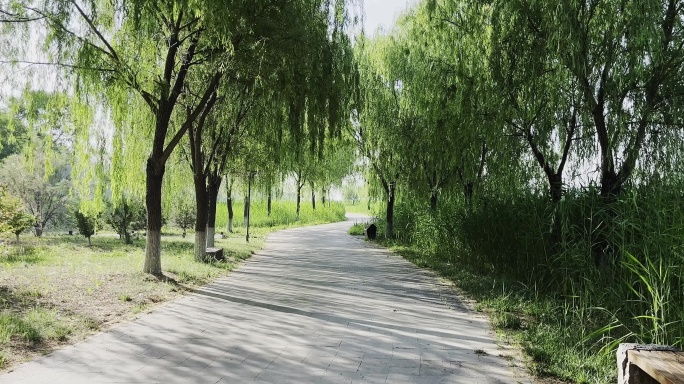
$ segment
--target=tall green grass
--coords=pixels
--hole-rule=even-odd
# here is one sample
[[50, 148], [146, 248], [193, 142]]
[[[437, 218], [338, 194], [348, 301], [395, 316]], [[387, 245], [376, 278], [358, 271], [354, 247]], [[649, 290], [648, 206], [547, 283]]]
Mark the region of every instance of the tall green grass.
[[[345, 220], [345, 206], [338, 202], [334, 202], [323, 204], [317, 204], [315, 211], [310, 203], [305, 202], [301, 203], [299, 219], [296, 214], [296, 203], [292, 201], [274, 201], [272, 204], [272, 210], [270, 216], [268, 214], [266, 201], [253, 201], [250, 216], [250, 226], [257, 227], [274, 227], [294, 225], [319, 224]], [[217, 208], [216, 227], [226, 229], [228, 221], [228, 216], [226, 203], [219, 203]], [[238, 202], [233, 204], [234, 216], [233, 226], [237, 228], [245, 225], [243, 216], [244, 206], [244, 202]]]
[[[616, 202], [606, 203], [593, 191], [570, 191], [559, 205], [551, 204], [546, 198], [527, 194], [508, 197], [485, 197], [469, 209], [456, 199], [443, 199], [437, 212], [430, 212], [422, 202], [402, 201], [395, 209], [395, 247], [417, 264], [429, 267], [456, 281], [460, 286], [478, 299], [491, 314], [494, 325], [518, 337], [523, 347], [532, 358], [531, 366], [538, 373], [582, 383], [615, 383], [615, 366], [614, 350], [620, 342], [658, 343], [684, 348], [684, 207], [678, 187], [633, 189]], [[598, 268], [594, 261], [596, 244], [608, 244], [609, 263]]]

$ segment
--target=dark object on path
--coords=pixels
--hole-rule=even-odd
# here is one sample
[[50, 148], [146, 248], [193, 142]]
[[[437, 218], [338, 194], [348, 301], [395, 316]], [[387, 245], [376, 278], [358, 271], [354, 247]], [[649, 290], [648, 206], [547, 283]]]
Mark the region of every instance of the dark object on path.
[[215, 261], [225, 261], [225, 259], [222, 248], [207, 248], [206, 251], [208, 258]]
[[367, 239], [371, 240], [375, 240], [377, 236], [377, 227], [375, 224], [371, 224], [367, 226], [364, 231], [367, 238]]

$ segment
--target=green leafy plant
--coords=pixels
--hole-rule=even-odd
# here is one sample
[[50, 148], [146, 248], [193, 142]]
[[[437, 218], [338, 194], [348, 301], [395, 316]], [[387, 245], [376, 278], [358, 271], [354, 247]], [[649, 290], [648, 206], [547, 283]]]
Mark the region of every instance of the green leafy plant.
[[74, 214], [79, 232], [82, 235], [87, 238], [89, 246], [93, 245], [91, 244], [91, 236], [93, 236], [98, 226], [98, 217], [92, 214], [85, 213], [79, 210], [75, 210]]

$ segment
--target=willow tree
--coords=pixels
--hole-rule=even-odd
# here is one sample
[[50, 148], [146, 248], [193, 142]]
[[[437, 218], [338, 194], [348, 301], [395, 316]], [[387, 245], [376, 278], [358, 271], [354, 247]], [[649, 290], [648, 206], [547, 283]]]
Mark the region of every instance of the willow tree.
[[[146, 252], [144, 272], [161, 274], [160, 245], [162, 185], [168, 159], [190, 127], [210, 111], [209, 103], [230, 67], [225, 63], [237, 61], [259, 66], [259, 58], [239, 53], [271, 43], [276, 44], [286, 28], [310, 28], [322, 22], [316, 14], [318, 9], [328, 9], [334, 4], [324, 0], [301, 0], [283, 3], [264, 1], [252, 2], [194, 1], [170, 0], [153, 2], [137, 0], [120, 0], [112, 2], [80, 2], [76, 0], [42, 1], [26, 0], [26, 7], [45, 20], [51, 32], [48, 44], [56, 51], [61, 63], [70, 63], [77, 76], [77, 90], [83, 95], [102, 95], [112, 110], [116, 126], [115, 147], [135, 153], [148, 152], [145, 170], [145, 190], [148, 219]], [[243, 43], [248, 49], [242, 51]], [[127, 163], [119, 158], [118, 163]]]
[[431, 210], [436, 209], [440, 191], [460, 184], [467, 202], [471, 200], [475, 186], [483, 177], [489, 146], [488, 112], [489, 78], [483, 69], [485, 63], [489, 36], [485, 21], [486, 12], [475, 6], [467, 7], [465, 3], [458, 1], [435, 1], [421, 3], [417, 8], [404, 15], [393, 32], [394, 49], [387, 49], [383, 60], [388, 71], [401, 80], [402, 90], [402, 114], [410, 124], [403, 124], [402, 157], [407, 159], [408, 186], [421, 194], [429, 193]]
[[[565, 0], [549, 8], [543, 20], [550, 32], [546, 41], [553, 51], [554, 57], [566, 67], [579, 86], [585, 101], [582, 109], [593, 125], [598, 149], [601, 195], [610, 200], [620, 195], [626, 183], [632, 180], [639, 164], [649, 152], [648, 143], [665, 143], [672, 148], [681, 148], [682, 141], [671, 118], [672, 106], [681, 102], [681, 95], [677, 91], [684, 81], [681, 69], [684, 64], [684, 1], [673, 0], [577, 2]], [[533, 7], [541, 5], [536, 1], [521, 2]]]
[[[228, 168], [228, 163], [238, 155], [237, 151], [245, 134], [246, 127], [245, 123], [255, 103], [256, 96], [252, 84], [247, 83], [238, 85], [227, 92], [228, 100], [222, 103], [216, 111], [210, 122], [213, 127], [207, 143], [212, 143], [211, 150], [211, 159], [208, 158], [206, 183], [207, 193], [207, 215], [206, 222], [207, 234], [206, 247], [214, 247], [215, 229], [217, 203], [221, 185]], [[229, 191], [228, 196], [229, 205], [231, 197]], [[226, 186], [230, 190], [232, 186]], [[233, 231], [231, 225], [229, 231]], [[232, 183], [231, 179], [228, 183]]]
[[[564, 183], [563, 176], [573, 151], [582, 157], [591, 154], [591, 133], [583, 122], [582, 111], [584, 98], [578, 82], [570, 74], [554, 57], [547, 44], [548, 35], [552, 33], [543, 21], [543, 14], [549, 11], [541, 6], [525, 10], [525, 18], [519, 17], [507, 7], [519, 6], [511, 3], [502, 3], [492, 14], [491, 20], [493, 33], [492, 51], [489, 57], [489, 67], [495, 83], [495, 95], [500, 107], [497, 112], [505, 123], [507, 134], [519, 138], [528, 147], [529, 158], [542, 173], [546, 181], [551, 201], [558, 204], [563, 196]], [[575, 161], [576, 168], [582, 161]]]
[[394, 207], [396, 200], [396, 187], [400, 177], [404, 174], [403, 162], [396, 144], [401, 142], [400, 132], [402, 124], [410, 124], [410, 120], [402, 119], [401, 109], [402, 85], [401, 81], [387, 72], [382, 59], [385, 49], [391, 48], [391, 38], [382, 38], [372, 41], [367, 41], [362, 38], [357, 47], [358, 77], [358, 90], [354, 107], [352, 136], [356, 141], [360, 153], [368, 163], [369, 173], [369, 180], [377, 182], [382, 190], [386, 203], [386, 236], [391, 239], [394, 235]]

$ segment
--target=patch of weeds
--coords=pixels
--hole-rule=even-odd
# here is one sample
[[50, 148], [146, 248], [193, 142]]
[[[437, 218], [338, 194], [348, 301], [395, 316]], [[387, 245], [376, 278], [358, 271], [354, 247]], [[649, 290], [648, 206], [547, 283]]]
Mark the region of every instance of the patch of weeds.
[[149, 305], [145, 303], [137, 303], [132, 310], [133, 314], [138, 314], [143, 313], [147, 311], [149, 307]]
[[132, 301], [132, 297], [128, 294], [121, 294], [118, 296], [118, 300], [125, 302], [129, 302]]
[[32, 344], [39, 343], [42, 339], [41, 334], [36, 325], [24, 318], [11, 314], [5, 314], [0, 314], [0, 343], [4, 344], [8, 343], [15, 338], [27, 343]]
[[357, 236], [361, 236], [365, 234], [365, 225], [360, 223], [356, 223], [348, 230], [348, 234], [351, 235]]
[[522, 328], [522, 322], [519, 316], [513, 313], [507, 312], [498, 312], [493, 315], [491, 319], [492, 325], [496, 328], [512, 330], [518, 330]]
[[92, 319], [88, 318], [81, 318], [80, 321], [83, 328], [92, 331], [99, 329], [97, 322]]
[[60, 317], [56, 311], [39, 308], [35, 308], [27, 313], [25, 317], [27, 322], [31, 324], [38, 332], [38, 338], [35, 342], [42, 340], [52, 340], [65, 341], [72, 332], [72, 328]]
[[487, 352], [481, 349], [475, 349], [474, 352], [476, 355], [481, 356], [487, 356], [488, 354]]
[[45, 259], [38, 248], [30, 245], [22, 246], [12, 245], [6, 248], [6, 252], [0, 253], [0, 262], [8, 264], [26, 264], [24, 265], [38, 264]]
[[4, 369], [7, 365], [8, 363], [8, 359], [5, 352], [4, 351], [0, 351], [0, 369]]

